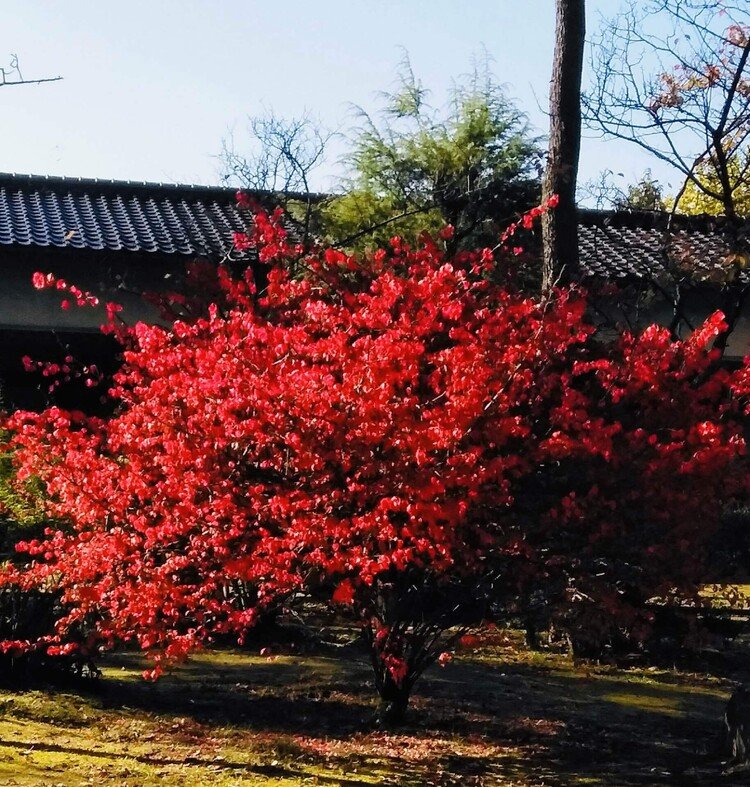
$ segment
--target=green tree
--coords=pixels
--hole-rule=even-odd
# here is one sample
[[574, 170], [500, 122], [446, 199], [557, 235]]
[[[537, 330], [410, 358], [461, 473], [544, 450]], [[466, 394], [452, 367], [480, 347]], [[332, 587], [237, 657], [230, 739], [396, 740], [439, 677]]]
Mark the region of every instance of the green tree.
[[13, 552], [13, 545], [22, 538], [40, 535], [47, 520], [44, 514], [41, 486], [36, 478], [31, 478], [23, 485], [16, 480], [12, 453], [5, 446], [9, 436], [6, 431], [0, 429], [0, 563], [7, 558], [15, 559], [17, 555]]
[[470, 247], [496, 241], [498, 231], [508, 220], [539, 200], [539, 150], [525, 118], [495, 80], [485, 62], [454, 85], [447, 107], [437, 109], [428, 103], [429, 93], [414, 73], [407, 57], [400, 66], [396, 91], [384, 94], [384, 108], [375, 116], [360, 111], [361, 125], [353, 134], [351, 153], [345, 159], [348, 171], [343, 194], [321, 205], [319, 230], [333, 243], [355, 248], [380, 245], [396, 234], [413, 239], [422, 229], [435, 230], [448, 223], [455, 228], [453, 248]]
[[663, 211], [666, 205], [662, 185], [653, 176], [651, 170], [647, 169], [639, 180], [629, 186], [626, 191], [616, 196], [613, 201], [615, 208], [621, 210]]

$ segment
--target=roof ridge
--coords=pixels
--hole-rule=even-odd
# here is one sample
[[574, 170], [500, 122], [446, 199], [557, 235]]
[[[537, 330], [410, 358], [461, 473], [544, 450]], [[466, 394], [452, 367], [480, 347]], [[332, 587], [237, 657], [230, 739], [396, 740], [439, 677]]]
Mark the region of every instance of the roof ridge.
[[[672, 211], [619, 209], [614, 208], [606, 209], [578, 207], [579, 223], [584, 224], [612, 224], [616, 226], [626, 226], [649, 229], [666, 229], [666, 225], [672, 216]], [[675, 213], [672, 219], [676, 227], [687, 227], [708, 230], [715, 230], [730, 224], [730, 220], [726, 216], [707, 214], [691, 214]], [[741, 219], [740, 224], [746, 226], [750, 226], [750, 219]]]
[[167, 193], [188, 192], [192, 194], [213, 194], [231, 197], [239, 190], [260, 197], [272, 198], [282, 194], [289, 198], [321, 200], [330, 195], [323, 193], [313, 192], [309, 194], [293, 191], [286, 192], [244, 188], [239, 186], [219, 185], [207, 185], [184, 183], [168, 183], [153, 181], [144, 181], [44, 175], [20, 173], [0, 172], [0, 186], [17, 185], [24, 187], [48, 187], [61, 186], [85, 189], [95, 188], [107, 191], [159, 191]]

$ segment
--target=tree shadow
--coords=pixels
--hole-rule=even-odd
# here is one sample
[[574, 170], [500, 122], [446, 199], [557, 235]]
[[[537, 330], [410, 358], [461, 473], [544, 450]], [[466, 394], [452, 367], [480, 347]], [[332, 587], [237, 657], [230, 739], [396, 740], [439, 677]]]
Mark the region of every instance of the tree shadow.
[[[192, 756], [173, 758], [129, 753], [125, 755], [116, 752], [104, 752], [67, 745], [36, 741], [32, 744], [19, 741], [0, 741], [0, 748], [34, 750], [102, 760], [120, 760], [125, 756], [129, 759], [152, 767], [187, 766], [215, 767], [215, 760]], [[288, 766], [276, 765], [249, 764], [245, 762], [233, 762], [224, 758], [221, 762], [221, 770], [245, 776], [261, 776], [269, 780], [297, 778], [302, 779], [309, 776], [304, 770], [295, 769]], [[338, 776], [330, 778], [317, 773], [315, 779], [322, 784], [348, 785], [355, 787], [371, 784], [359, 779]]]
[[[432, 725], [445, 726], [456, 734], [469, 735], [476, 731], [477, 712], [485, 723], [484, 735], [496, 742], [513, 742], [534, 748], [534, 774], [555, 776], [555, 784], [579, 783], [582, 777], [597, 779], [596, 783], [624, 785], [661, 784], [716, 784], [721, 772], [722, 719], [727, 691], [681, 683], [668, 673], [636, 678], [613, 670], [611, 675], [584, 666], [562, 670], [527, 664], [487, 665], [458, 664], [443, 677], [430, 676], [421, 691], [432, 699]], [[448, 707], [455, 696], [462, 698], [449, 715], [441, 718], [436, 706]], [[510, 779], [516, 766], [510, 757], [507, 775]], [[722, 783], [746, 783], [723, 778]]]
[[[464, 659], [428, 673], [418, 685], [408, 723], [395, 733], [398, 750], [375, 752], [394, 784], [506, 784], [533, 778], [535, 783], [560, 785], [588, 783], [622, 785], [671, 784], [702, 785], [747, 783], [739, 778], [722, 777], [718, 748], [727, 689], [718, 683], [706, 684], [668, 673], [629, 672], [573, 664], [560, 658], [536, 664], [513, 660], [503, 663]], [[141, 657], [122, 653], [109, 656], [98, 696], [105, 708], [142, 710], [159, 717], [184, 716], [201, 725], [225, 724], [245, 730], [343, 742], [372, 733], [376, 702], [368, 664], [363, 653], [350, 651], [338, 656], [281, 657], [272, 661], [235, 652], [197, 657], [153, 685], [136, 678], [143, 666]], [[439, 755], [434, 782], [424, 782], [424, 772], [411, 766], [397, 751], [432, 740], [456, 740], [456, 751]], [[477, 750], [462, 751], [461, 742], [479, 742], [502, 750], [502, 756], [488, 756]], [[361, 773], [368, 769], [367, 757], [361, 757]]]
[[[96, 692], [105, 708], [137, 708], [156, 715], [185, 716], [203, 724], [227, 724], [248, 729], [282, 733], [305, 733], [314, 736], [347, 737], [354, 732], [370, 730], [374, 708], [374, 688], [368, 684], [369, 672], [367, 665], [358, 661], [340, 661], [328, 658], [286, 657], [265, 663], [257, 658], [233, 653], [232, 663], [194, 658], [155, 683], [134, 679], [131, 673], [142, 670], [144, 661], [138, 655], [116, 654], [109, 656], [107, 675]], [[112, 677], [119, 669], [130, 673], [124, 678]]]

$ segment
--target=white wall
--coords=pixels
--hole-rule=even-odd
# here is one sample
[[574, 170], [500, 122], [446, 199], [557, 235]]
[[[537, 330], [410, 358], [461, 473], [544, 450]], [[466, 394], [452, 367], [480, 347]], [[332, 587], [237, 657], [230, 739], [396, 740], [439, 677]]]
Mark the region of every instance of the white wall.
[[[21, 258], [0, 249], [0, 328], [53, 329], [80, 331], [96, 331], [105, 320], [104, 304], [108, 301], [120, 302], [125, 308], [123, 315], [128, 322], [157, 320], [157, 310], [144, 301], [139, 292], [168, 290], [175, 274], [183, 271], [186, 259], [167, 260], [123, 252], [102, 258], [86, 252], [63, 256], [50, 253], [27, 251]], [[35, 290], [31, 281], [34, 271], [52, 273], [83, 290], [90, 291], [100, 299], [101, 305], [97, 308], [75, 306], [73, 297], [56, 290]], [[69, 310], [63, 310], [60, 304], [65, 297], [73, 304]]]

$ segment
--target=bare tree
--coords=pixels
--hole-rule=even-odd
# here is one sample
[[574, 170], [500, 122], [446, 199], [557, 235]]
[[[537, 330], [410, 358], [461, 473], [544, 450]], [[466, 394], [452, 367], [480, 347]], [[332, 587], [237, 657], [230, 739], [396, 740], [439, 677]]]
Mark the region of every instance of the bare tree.
[[[675, 169], [682, 179], [665, 229], [663, 247], [664, 277], [653, 285], [668, 296], [673, 308], [672, 330], [678, 334], [682, 324], [689, 324], [683, 306], [685, 293], [709, 281], [721, 293], [720, 303], [731, 329], [740, 316], [750, 291], [740, 263], [748, 254], [748, 237], [736, 205], [737, 194], [750, 179], [750, 9], [745, 0], [650, 0], [610, 19], [592, 45], [592, 87], [583, 97], [583, 114], [586, 125], [603, 136], [629, 141]], [[725, 220], [717, 225], [727, 240], [730, 251], [713, 269], [706, 269], [704, 260], [686, 259], [672, 231], [674, 215], [688, 186], [720, 204]], [[723, 350], [728, 334], [718, 342]]]
[[236, 180], [242, 187], [258, 191], [274, 193], [277, 203], [287, 207], [290, 199], [304, 204], [304, 241], [310, 234], [312, 212], [316, 197], [311, 188], [310, 177], [324, 160], [328, 144], [334, 133], [326, 130], [307, 112], [298, 117], [288, 119], [277, 115], [272, 110], [267, 113], [249, 118], [250, 153], [237, 152], [233, 137], [224, 140], [221, 157], [224, 167], [224, 180]]
[[547, 199], [554, 194], [559, 196], [559, 204], [556, 210], [546, 213], [542, 222], [543, 244], [543, 262], [542, 289], [547, 292], [563, 271], [577, 269], [578, 255], [576, 188], [580, 148], [581, 124], [581, 87], [585, 34], [585, 0], [556, 0], [556, 41], [550, 92], [550, 126], [549, 149], [543, 185], [543, 198]]
[[20, 68], [19, 58], [17, 54], [11, 54], [8, 67], [4, 68], [0, 67], [0, 87], [20, 85], [38, 84], [59, 81], [63, 78], [60, 76], [32, 79], [25, 79]]
[[[750, 133], [750, 75], [747, 68], [750, 55], [750, 7], [746, 3], [714, 0], [653, 0], [612, 18], [592, 45], [593, 86], [583, 97], [583, 112], [586, 125], [603, 135], [630, 141], [677, 170], [685, 183], [692, 183], [706, 195], [722, 203], [725, 215], [733, 221], [737, 216], [734, 198], [738, 185], [750, 176], [750, 159], [746, 155]], [[700, 168], [708, 166], [716, 177], [700, 177]], [[739, 169], [730, 163], [743, 161]]]

